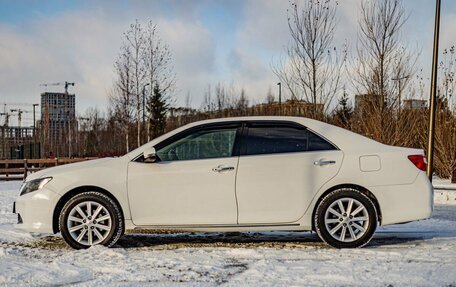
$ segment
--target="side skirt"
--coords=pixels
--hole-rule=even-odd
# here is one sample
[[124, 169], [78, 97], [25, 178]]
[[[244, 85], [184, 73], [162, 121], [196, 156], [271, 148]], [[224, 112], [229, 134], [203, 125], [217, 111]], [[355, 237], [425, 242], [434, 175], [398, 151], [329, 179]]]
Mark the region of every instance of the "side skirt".
[[269, 231], [273, 230], [280, 231], [303, 231], [310, 230], [297, 223], [292, 224], [253, 224], [231, 225], [193, 225], [171, 226], [167, 225], [149, 226], [137, 226], [132, 229], [128, 230], [127, 233], [131, 233], [140, 232], [140, 233], [147, 232], [173, 233], [186, 232], [238, 232], [261, 231]]

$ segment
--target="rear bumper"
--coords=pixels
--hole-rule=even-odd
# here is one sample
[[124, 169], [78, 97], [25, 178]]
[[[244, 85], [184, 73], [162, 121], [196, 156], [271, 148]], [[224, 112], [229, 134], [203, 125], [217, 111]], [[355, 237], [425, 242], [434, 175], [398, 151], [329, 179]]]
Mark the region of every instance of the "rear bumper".
[[380, 206], [382, 217], [381, 225], [386, 225], [413, 221], [430, 218], [433, 211], [433, 188], [431, 183], [424, 172], [420, 172], [413, 184], [404, 185], [382, 186], [368, 188], [376, 197]]
[[59, 195], [49, 190], [44, 187], [43, 189], [18, 197], [13, 207], [13, 211], [18, 214], [18, 222], [15, 226], [15, 228], [29, 232], [44, 233], [53, 233], [53, 211], [59, 198]]

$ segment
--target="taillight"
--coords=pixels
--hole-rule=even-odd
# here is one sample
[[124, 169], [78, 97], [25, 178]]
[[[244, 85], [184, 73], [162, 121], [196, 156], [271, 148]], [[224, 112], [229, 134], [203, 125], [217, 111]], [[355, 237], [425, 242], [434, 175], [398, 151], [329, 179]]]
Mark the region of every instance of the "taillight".
[[427, 169], [427, 164], [426, 159], [424, 155], [409, 155], [408, 158], [417, 168], [423, 171], [426, 171]]

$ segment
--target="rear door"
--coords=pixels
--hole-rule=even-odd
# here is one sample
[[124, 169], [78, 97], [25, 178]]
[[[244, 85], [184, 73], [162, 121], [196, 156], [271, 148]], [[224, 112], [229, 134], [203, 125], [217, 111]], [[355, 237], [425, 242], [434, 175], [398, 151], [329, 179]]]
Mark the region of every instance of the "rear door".
[[248, 122], [243, 137], [236, 181], [236, 193], [238, 201], [238, 220], [239, 224], [288, 223], [296, 221], [302, 216], [309, 205], [314, 195], [321, 186], [337, 174], [343, 158], [343, 153], [325, 139], [294, 122]]

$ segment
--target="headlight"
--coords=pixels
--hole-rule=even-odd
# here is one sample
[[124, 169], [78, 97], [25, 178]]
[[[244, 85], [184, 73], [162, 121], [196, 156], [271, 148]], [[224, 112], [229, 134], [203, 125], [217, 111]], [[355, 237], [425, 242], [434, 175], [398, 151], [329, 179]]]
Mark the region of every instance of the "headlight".
[[45, 186], [51, 179], [52, 181], [52, 177], [45, 177], [47, 178], [42, 178], [29, 181], [24, 183], [21, 187], [20, 192], [20, 196], [39, 190]]

